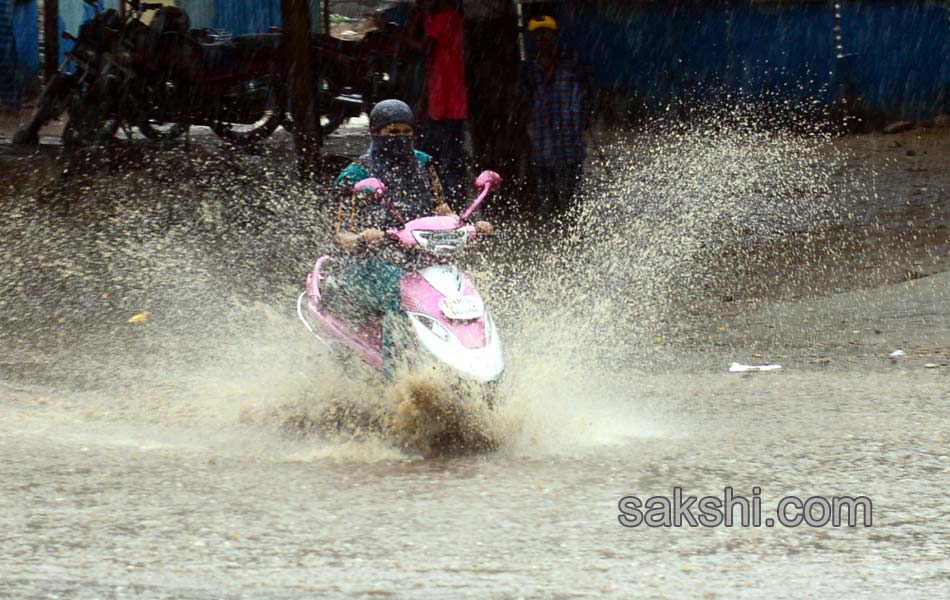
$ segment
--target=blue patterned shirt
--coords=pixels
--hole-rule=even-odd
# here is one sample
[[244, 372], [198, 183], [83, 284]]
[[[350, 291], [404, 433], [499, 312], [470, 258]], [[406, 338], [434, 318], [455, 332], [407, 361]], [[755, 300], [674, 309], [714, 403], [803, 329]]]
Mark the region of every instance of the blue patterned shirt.
[[585, 159], [585, 144], [583, 136], [589, 114], [590, 79], [587, 71], [574, 56], [563, 50], [559, 50], [558, 60], [550, 76], [536, 60], [527, 65], [526, 82], [532, 107], [533, 119], [532, 159], [535, 165], [544, 167], [580, 165]]

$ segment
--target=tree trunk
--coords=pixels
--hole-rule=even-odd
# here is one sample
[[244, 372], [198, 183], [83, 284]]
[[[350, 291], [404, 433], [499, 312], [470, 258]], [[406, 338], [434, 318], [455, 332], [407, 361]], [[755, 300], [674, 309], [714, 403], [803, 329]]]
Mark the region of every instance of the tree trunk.
[[319, 125], [319, 109], [314, 91], [316, 65], [311, 65], [310, 38], [310, 14], [307, 0], [281, 0], [281, 5], [286, 44], [292, 114], [295, 125], [294, 141], [298, 157], [298, 166], [302, 178], [312, 178], [315, 174], [319, 164], [321, 141], [321, 133]]

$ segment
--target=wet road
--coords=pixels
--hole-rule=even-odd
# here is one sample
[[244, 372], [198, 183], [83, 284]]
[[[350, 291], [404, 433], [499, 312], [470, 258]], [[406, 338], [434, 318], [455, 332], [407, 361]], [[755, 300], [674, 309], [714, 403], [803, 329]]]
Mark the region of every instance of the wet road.
[[[947, 374], [896, 369], [887, 373], [816, 373], [645, 377], [622, 389], [556, 396], [515, 393], [505, 410], [523, 419], [523, 429], [497, 453], [466, 458], [425, 460], [402, 455], [376, 440], [336, 444], [313, 440], [289, 441], [261, 427], [222, 427], [199, 421], [190, 427], [90, 420], [57, 410], [55, 397], [38, 407], [24, 395], [5, 392], [2, 407], [2, 545], [5, 556], [0, 594], [9, 597], [131, 597], [219, 598], [360, 597], [560, 598], [579, 597], [942, 597], [948, 588], [950, 537], [944, 493], [950, 480]], [[720, 495], [726, 485], [747, 496], [759, 485], [766, 515], [781, 496], [868, 496], [873, 500], [873, 526], [868, 528], [621, 528], [617, 502], [623, 496], [671, 495], [674, 485], [695, 496]]]
[[[40, 168], [5, 192], [0, 253], [0, 547], [0, 597], [297, 598], [301, 597], [492, 598], [944, 597], [950, 593], [950, 503], [950, 366], [950, 275], [825, 297], [800, 283], [821, 281], [826, 265], [806, 255], [786, 284], [798, 291], [782, 303], [775, 293], [709, 301], [706, 250], [728, 234], [744, 243], [838, 223], [828, 212], [829, 178], [839, 166], [798, 168], [814, 159], [813, 145], [727, 137], [720, 145], [688, 139], [652, 151], [660, 167], [631, 179], [629, 188], [660, 200], [631, 204], [638, 212], [615, 227], [595, 209], [585, 219], [598, 236], [563, 241], [563, 256], [545, 257], [517, 234], [499, 234], [500, 256], [474, 257], [472, 264], [502, 325], [511, 365], [497, 416], [483, 426], [501, 442], [496, 452], [423, 459], [385, 431], [330, 435], [299, 430], [333, 401], [381, 407], [401, 397], [347, 382], [294, 319], [292, 303], [327, 229], [317, 190], [280, 177], [280, 166], [266, 156], [151, 156], [145, 165], [112, 164], [100, 180], [80, 178], [66, 188], [41, 188]], [[727, 486], [747, 496], [758, 486], [766, 518], [782, 496], [868, 496], [874, 504], [871, 527], [621, 527], [618, 503], [623, 496], [720, 495]], [[740, 291], [757, 283], [739, 251], [718, 275]], [[777, 211], [738, 212], [758, 200], [764, 180], [776, 181]], [[779, 373], [728, 374], [731, 361], [784, 364]], [[541, 275], [519, 285], [514, 276], [527, 263]], [[143, 309], [151, 312], [145, 324], [126, 322]], [[899, 347], [908, 355], [891, 361], [886, 355]], [[709, 184], [713, 165], [726, 176]], [[66, 213], [50, 196], [72, 202]]]

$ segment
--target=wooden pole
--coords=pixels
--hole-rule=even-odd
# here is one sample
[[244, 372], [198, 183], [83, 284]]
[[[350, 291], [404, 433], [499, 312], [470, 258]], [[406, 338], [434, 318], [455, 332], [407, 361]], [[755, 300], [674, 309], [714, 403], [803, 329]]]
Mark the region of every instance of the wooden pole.
[[58, 7], [59, 3], [58, 0], [45, 0], [43, 9], [44, 59], [44, 70], [46, 82], [49, 82], [54, 75], [58, 72], [59, 64], [59, 28], [58, 21], [59, 11]]
[[310, 179], [316, 175], [320, 157], [321, 137], [317, 99], [314, 94], [315, 66], [311, 64], [310, 37], [311, 21], [307, 0], [281, 0], [281, 6], [286, 44], [290, 95], [295, 129], [294, 138], [301, 178]]

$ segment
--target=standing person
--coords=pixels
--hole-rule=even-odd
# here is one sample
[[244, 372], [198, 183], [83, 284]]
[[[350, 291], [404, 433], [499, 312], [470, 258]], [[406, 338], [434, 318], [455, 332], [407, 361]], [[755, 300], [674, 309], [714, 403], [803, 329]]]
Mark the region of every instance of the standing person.
[[463, 188], [466, 172], [464, 153], [465, 122], [468, 115], [467, 91], [465, 81], [463, 33], [462, 19], [456, 10], [445, 0], [419, 0], [419, 16], [423, 20], [424, 36], [422, 40], [409, 41], [409, 45], [421, 49], [427, 58], [426, 90], [423, 96], [425, 120], [419, 146], [424, 151], [432, 155], [444, 182], [448, 199], [458, 202], [463, 199]]
[[589, 124], [590, 82], [588, 72], [571, 53], [557, 46], [557, 23], [550, 15], [530, 19], [528, 29], [536, 50], [536, 59], [526, 66], [526, 85], [531, 104], [532, 120], [531, 160], [536, 179], [541, 214], [547, 217], [566, 210], [570, 207], [586, 154], [584, 133]]

